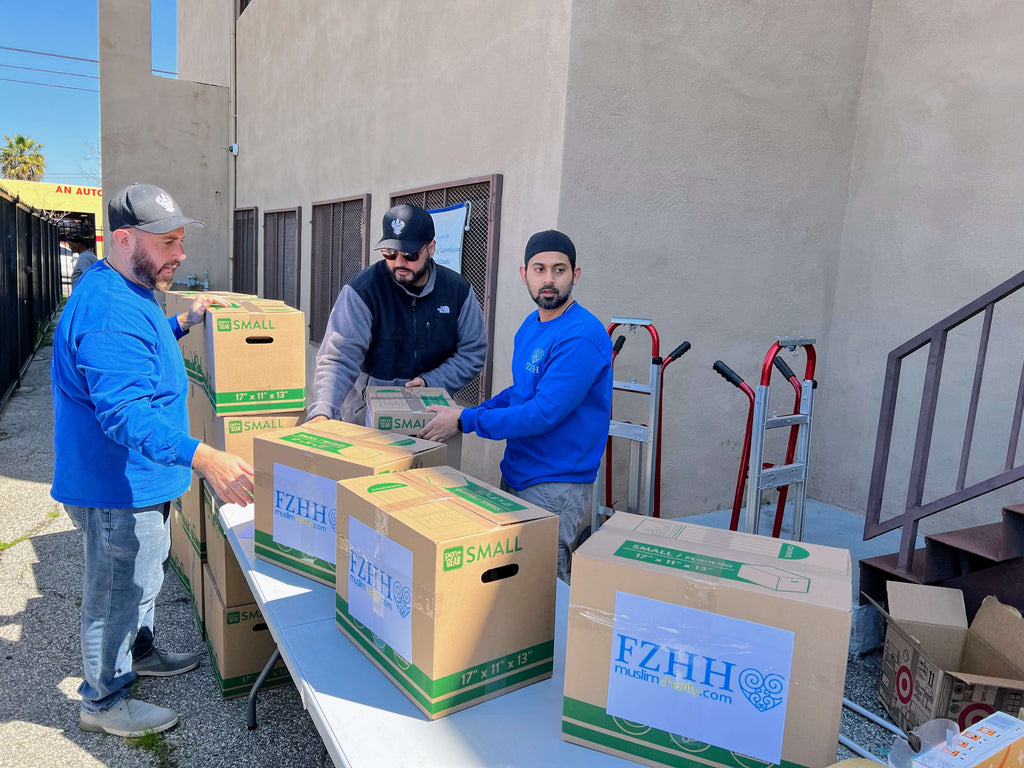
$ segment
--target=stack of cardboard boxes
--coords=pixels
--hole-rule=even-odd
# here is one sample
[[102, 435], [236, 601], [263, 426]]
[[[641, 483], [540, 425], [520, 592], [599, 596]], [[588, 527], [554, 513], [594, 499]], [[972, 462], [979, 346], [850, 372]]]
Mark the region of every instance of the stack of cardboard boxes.
[[[302, 417], [305, 397], [305, 339], [304, 314], [280, 302], [263, 300], [250, 295], [217, 292], [219, 302], [208, 308], [204, 322], [194, 327], [179, 341], [189, 379], [188, 405], [191, 435], [218, 449], [234, 453], [252, 464], [252, 439], [257, 434], [298, 424]], [[189, 491], [173, 504], [171, 562], [191, 597], [199, 626], [207, 641], [221, 693], [226, 697], [247, 693], [275, 646], [219, 525], [219, 501], [196, 474]], [[187, 311], [198, 292], [164, 292], [164, 311], [169, 315]], [[267, 680], [268, 686], [289, 681], [285, 667], [279, 664]]]

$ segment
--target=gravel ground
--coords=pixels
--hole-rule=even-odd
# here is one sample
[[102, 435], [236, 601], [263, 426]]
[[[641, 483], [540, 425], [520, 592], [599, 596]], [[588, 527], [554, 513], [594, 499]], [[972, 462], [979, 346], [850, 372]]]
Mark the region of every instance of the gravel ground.
[[[0, 768], [22, 768], [28, 766], [105, 766], [116, 768], [143, 766], [317, 766], [329, 760], [293, 686], [271, 689], [259, 694], [258, 717], [265, 726], [249, 732], [245, 726], [245, 698], [222, 701], [183, 586], [170, 570], [158, 602], [157, 629], [161, 647], [201, 654], [200, 669], [177, 678], [141, 680], [136, 691], [140, 698], [179, 710], [181, 725], [163, 735], [156, 749], [146, 750], [117, 737], [84, 733], [77, 728], [80, 664], [78, 631], [82, 558], [81, 540], [61, 506], [49, 497], [52, 468], [52, 414], [49, 369], [51, 348], [43, 345], [28, 368], [23, 382], [0, 413]], [[879, 675], [880, 652], [849, 656], [846, 698], [882, 716], [873, 691]], [[873, 724], [844, 712], [841, 733], [878, 756], [884, 755], [894, 738]], [[838, 760], [856, 756], [839, 746]]]

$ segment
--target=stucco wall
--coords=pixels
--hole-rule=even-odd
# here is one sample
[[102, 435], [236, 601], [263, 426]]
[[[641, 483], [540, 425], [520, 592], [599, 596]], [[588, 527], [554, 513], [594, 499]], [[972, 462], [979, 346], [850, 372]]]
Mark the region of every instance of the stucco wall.
[[128, 183], [138, 181], [159, 185], [173, 195], [186, 213], [205, 222], [205, 228], [189, 228], [185, 247], [188, 258], [176, 274], [175, 280], [208, 272], [211, 287], [226, 287], [228, 275], [228, 176], [229, 113], [227, 88], [153, 76], [151, 70], [149, 3], [132, 0], [99, 0], [101, 141], [103, 187], [108, 198]]
[[[396, 0], [335, 4], [303, 0], [286, 5], [253, 2], [237, 21], [238, 142], [237, 207], [257, 205], [261, 213], [270, 209], [302, 206], [303, 309], [308, 311], [312, 202], [371, 193], [371, 244], [380, 238], [380, 223], [392, 192], [494, 173], [504, 174], [493, 376], [495, 392], [509, 382], [512, 332], [532, 306], [518, 276], [522, 249], [530, 233], [556, 224], [562, 159], [562, 130], [568, 51], [569, 2], [565, 1], [409, 3]], [[464, 452], [464, 469], [494, 480], [502, 446], [470, 437]]]
[[[923, 0], [903, 0], [897, 3], [875, 3], [850, 181], [850, 198], [842, 240], [833, 323], [830, 331], [829, 386], [822, 391], [822, 420], [829, 426], [820, 430], [818, 497], [846, 505], [862, 504], [866, 497], [886, 352], [1022, 269], [1021, 257], [1024, 144], [1024, 76], [1019, 63], [1024, 46], [1024, 6], [1011, 2], [934, 3]], [[975, 443], [968, 482], [1002, 469], [1022, 358], [1022, 298], [997, 308]], [[943, 393], [934, 441], [941, 449], [930, 465], [927, 496], [951, 490], [961, 447], [967, 395], [974, 371], [979, 325], [972, 322], [951, 336], [942, 382]], [[906, 386], [889, 483], [895, 502], [905, 499], [912, 435], [923, 372], [923, 360], [907, 361]], [[945, 529], [997, 517], [1001, 499], [1020, 500], [1020, 488], [986, 498], [932, 521]]]
[[[827, 335], [855, 124], [854, 117], [866, 43], [870, 3], [845, 1], [637, 3], [626, 0], [588, 0], [574, 3], [559, 225], [577, 241], [583, 273], [577, 295], [598, 317], [627, 316], [652, 318], [662, 338], [662, 355], [686, 339], [694, 349], [665, 371], [662, 514], [683, 514], [731, 506], [747, 408], [746, 398], [711, 371], [720, 358], [755, 385], [762, 359], [776, 335], [816, 337], [822, 386], [832, 380], [832, 355]], [[616, 378], [648, 380], [650, 342], [642, 335], [628, 341], [616, 365]], [[616, 416], [641, 421], [648, 403], [645, 397], [628, 394], [615, 397]], [[794, 394], [779, 378], [780, 411], [792, 408]], [[802, 369], [803, 357], [786, 357]]]

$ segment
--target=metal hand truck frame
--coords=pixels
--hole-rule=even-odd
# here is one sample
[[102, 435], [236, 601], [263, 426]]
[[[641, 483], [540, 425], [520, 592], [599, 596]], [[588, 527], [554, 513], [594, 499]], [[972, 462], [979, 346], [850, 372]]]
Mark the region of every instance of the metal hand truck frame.
[[[814, 378], [816, 355], [811, 338], [778, 337], [763, 359], [760, 382], [756, 390], [747, 385], [732, 369], [720, 360], [715, 362], [713, 369], [747, 396], [749, 405], [744, 442], [734, 496], [730, 530], [737, 530], [745, 488], [747, 514], [744, 521], [744, 531], [757, 534], [759, 527], [761, 490], [778, 487], [779, 494], [772, 534], [777, 539], [780, 535], [789, 487], [794, 486], [794, 507], [793, 540], [802, 540], [807, 486], [807, 463], [810, 440], [815, 383]], [[785, 416], [768, 415], [769, 386], [773, 366], [778, 369], [794, 388], [796, 395], [793, 413]], [[790, 432], [784, 465], [764, 463], [765, 438], [767, 429], [790, 427]], [[786, 363], [778, 356], [783, 347], [792, 351], [802, 346], [806, 356], [804, 379], [800, 381]]]
[[[596, 531], [604, 519], [615, 512], [611, 502], [612, 482], [609, 467], [612, 463], [614, 438], [629, 440], [629, 478], [627, 488], [627, 512], [656, 517], [660, 515], [661, 446], [662, 422], [661, 404], [664, 386], [664, 370], [692, 347], [687, 340], [662, 359], [659, 352], [660, 338], [652, 320], [640, 318], [613, 317], [607, 329], [610, 336], [619, 326], [628, 326], [630, 332], [635, 333], [642, 327], [651, 337], [651, 359], [648, 383], [637, 382], [635, 376], [629, 381], [613, 381], [613, 391], [641, 393], [649, 397], [648, 418], [647, 425], [610, 420], [605, 455], [600, 466], [593, 496], [592, 515], [592, 530]], [[626, 340], [626, 336], [619, 336], [613, 345], [612, 366]]]

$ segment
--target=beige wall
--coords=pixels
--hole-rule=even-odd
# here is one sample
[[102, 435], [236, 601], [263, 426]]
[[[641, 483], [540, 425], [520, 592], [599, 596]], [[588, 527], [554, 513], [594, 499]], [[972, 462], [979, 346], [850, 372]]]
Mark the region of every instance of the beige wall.
[[[557, 225], [577, 240], [583, 276], [575, 295], [603, 320], [622, 315], [654, 318], [664, 353], [686, 338], [695, 348], [666, 371], [663, 508], [670, 515], [730, 506], [741, 443], [747, 400], [710, 370], [720, 358], [753, 383], [775, 334], [817, 337], [819, 391], [812, 454], [811, 496], [860, 511], [865, 506], [886, 351], [1019, 269], [1023, 78], [1016, 63], [1024, 34], [1024, 10], [1006, 1], [941, 5], [919, 1], [811, 0], [746, 2], [638, 3], [625, 0], [411, 3], [396, 1], [329, 4], [303, 0], [288, 5], [254, 2], [237, 21], [237, 205], [270, 209], [302, 206], [303, 297], [309, 296], [310, 203], [321, 200], [372, 193], [372, 242], [391, 192], [494, 173], [504, 174], [494, 368], [495, 390], [508, 383], [512, 332], [532, 307], [516, 275], [524, 240], [535, 230]], [[125, 129], [130, 107], [104, 94], [104, 171], [125, 178], [140, 165], [140, 135], [166, 143], [182, 130], [194, 140], [219, 108], [226, 124], [231, 110], [198, 90], [185, 96], [152, 92], [174, 109], [148, 119], [143, 132]], [[183, 57], [182, 71], [221, 83], [230, 47], [222, 5], [183, 0], [182, 46], [212, 49]], [[1018, 371], [992, 377], [992, 408], [979, 415], [981, 432], [1006, 429], [1005, 403], [1015, 398]], [[940, 487], [959, 448], [956, 408], [942, 408], [935, 438], [945, 446], [928, 487]], [[630, 340], [617, 363], [617, 378], [647, 379], [649, 340], [643, 335]], [[110, 69], [126, 51], [104, 38], [105, 73], [136, 89], [162, 89], [167, 82]], [[1020, 360], [1018, 312], [1009, 309], [1010, 329], [995, 337], [991, 358]], [[468, 470], [493, 480], [501, 445], [470, 446]], [[227, 155], [196, 169], [201, 187], [227, 185]], [[909, 458], [912, 420], [901, 414], [893, 478]], [[642, 421], [647, 399], [616, 398], [616, 416]], [[160, 170], [183, 182], [197, 147]], [[972, 368], [974, 348], [956, 337], [949, 354]], [[977, 472], [985, 471], [1001, 450], [987, 447], [976, 452]], [[952, 395], [965, 390], [965, 376], [949, 374], [942, 381]], [[792, 394], [775, 379], [778, 410], [790, 409]], [[922, 365], [907, 364], [906, 381], [920, 385]], [[148, 38], [120, 26], [129, 45]], [[126, 10], [131, 3], [101, 0], [101, 7]], [[101, 24], [108, 37], [121, 21]]]
[[[850, 197], [842, 239], [834, 316], [829, 332], [828, 386], [823, 388], [816, 488], [818, 497], [859, 509], [866, 498], [886, 353], [1023, 268], [1024, 220], [1020, 214], [1024, 190], [1024, 76], [1019, 63], [1024, 44], [1024, 6], [1010, 2], [933, 3], [922, 0], [903, 0], [897, 3], [875, 3], [850, 178]], [[1002, 470], [1024, 347], [1021, 298], [997, 308], [983, 394], [987, 407], [980, 412], [968, 483]], [[941, 384], [949, 399], [941, 401], [934, 442], [947, 447], [932, 460], [928, 476], [929, 496], [952, 490], [963, 436], [966, 400], [974, 370], [979, 326], [972, 322], [951, 336]], [[905, 497], [917, 404], [913, 398], [903, 399], [889, 485], [897, 502]], [[945, 529], [997, 518], [1000, 500], [1021, 500], [1019, 487], [932, 520]], [[907, 363], [907, 395], [922, 385], [923, 359]]]
[[[710, 369], [719, 358], [756, 386], [761, 361], [776, 335], [817, 337], [823, 383], [828, 382], [829, 356], [826, 336], [845, 202], [856, 105], [867, 35], [869, 3], [844, 0], [758, 3], [637, 3], [624, 0], [574, 2], [563, 177], [559, 223], [577, 241], [584, 273], [578, 292], [582, 301], [604, 320], [616, 315], [652, 318], [663, 340], [662, 355], [687, 339], [694, 349], [666, 370], [664, 407], [663, 513], [684, 514], [731, 506], [748, 401]], [[650, 343], [642, 336], [629, 340], [616, 364], [617, 378], [648, 378]], [[646, 413], [647, 400], [640, 395], [616, 396], [615, 409], [636, 422]], [[794, 394], [787, 386], [779, 411], [792, 408]], [[802, 356], [785, 359], [803, 368]]]
[[228, 200], [229, 116], [227, 88], [153, 76], [151, 70], [149, 3], [132, 0], [99, 0], [101, 137], [103, 186], [107, 198], [132, 181], [156, 184], [170, 192], [187, 214], [205, 222], [205, 228], [189, 228], [185, 248], [189, 258], [179, 269], [175, 280], [184, 280], [188, 274], [209, 273], [210, 286], [226, 288], [228, 277]]
[[[511, 3], [497, 2], [415, 4], [396, 0], [334, 4], [303, 0], [289, 4], [287, 14], [273, 3], [252, 3], [238, 20], [238, 207], [257, 205], [261, 211], [302, 205], [302, 297], [309, 297], [311, 202], [368, 193], [372, 194], [370, 244], [379, 240], [381, 223], [391, 192], [496, 173], [504, 174], [495, 326], [494, 391], [510, 382], [511, 332], [532, 307], [516, 271], [525, 241], [532, 232], [556, 223], [562, 160], [562, 131], [568, 51], [569, 3], [544, 0]], [[464, 450], [464, 469], [494, 480], [501, 446], [481, 441], [482, 449]]]

